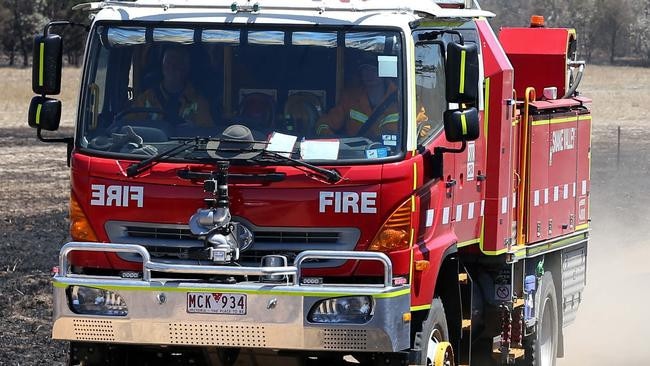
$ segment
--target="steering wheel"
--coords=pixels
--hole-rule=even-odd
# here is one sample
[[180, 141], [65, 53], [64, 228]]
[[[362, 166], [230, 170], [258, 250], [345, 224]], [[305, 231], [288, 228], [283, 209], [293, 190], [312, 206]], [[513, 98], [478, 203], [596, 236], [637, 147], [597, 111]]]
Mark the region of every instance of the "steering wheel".
[[[159, 115], [163, 117], [167, 117], [167, 113], [161, 108], [147, 107], [129, 107], [115, 114], [114, 121], [117, 122], [122, 122], [125, 116], [132, 114], [138, 114], [136, 113], [145, 114], [154, 114]], [[147, 121], [152, 121], [147, 116]]]
[[[122, 127], [127, 126], [145, 127], [160, 130], [169, 136], [174, 129], [173, 125], [169, 122], [168, 113], [161, 108], [147, 107], [130, 107], [115, 114], [114, 120], [107, 130], [110, 132], [114, 132], [119, 131]], [[144, 118], [139, 118], [131, 120], [125, 118], [126, 116], [137, 114], [144, 115]], [[149, 116], [153, 114], [161, 117], [161, 119], [155, 119]], [[181, 123], [186, 124], [186, 120], [180, 120]]]

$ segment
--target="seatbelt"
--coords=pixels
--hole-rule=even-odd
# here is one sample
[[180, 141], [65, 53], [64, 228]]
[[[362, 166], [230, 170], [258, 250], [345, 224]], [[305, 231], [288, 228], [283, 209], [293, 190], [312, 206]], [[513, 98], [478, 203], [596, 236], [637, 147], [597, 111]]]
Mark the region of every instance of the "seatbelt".
[[369, 117], [368, 120], [364, 123], [356, 134], [355, 137], [363, 136], [376, 124], [380, 117], [386, 110], [390, 105], [396, 102], [397, 98], [397, 91], [394, 91], [377, 107]]
[[162, 84], [156, 89], [156, 98], [157, 98], [162, 110], [163, 110], [168, 118], [173, 118], [174, 120], [169, 122], [173, 122], [177, 124], [183, 122], [183, 118], [179, 115], [180, 109], [181, 104], [179, 98], [174, 98], [166, 99], [162, 91]]

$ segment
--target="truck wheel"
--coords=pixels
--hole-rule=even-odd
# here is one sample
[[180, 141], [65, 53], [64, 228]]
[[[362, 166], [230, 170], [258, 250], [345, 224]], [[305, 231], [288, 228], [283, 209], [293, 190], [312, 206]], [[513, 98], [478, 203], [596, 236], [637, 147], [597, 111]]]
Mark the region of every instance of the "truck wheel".
[[521, 366], [555, 366], [557, 356], [559, 319], [558, 314], [557, 300], [553, 278], [551, 272], [546, 271], [541, 279], [540, 292], [539, 294], [537, 328], [536, 333], [524, 340], [526, 354]]
[[416, 333], [414, 339], [414, 349], [419, 351], [414, 358], [418, 365], [425, 365], [427, 366], [438, 365], [454, 366], [453, 352], [449, 343], [449, 336], [447, 322], [443, 304], [440, 298], [435, 298], [433, 302], [427, 318], [422, 324], [422, 330]]

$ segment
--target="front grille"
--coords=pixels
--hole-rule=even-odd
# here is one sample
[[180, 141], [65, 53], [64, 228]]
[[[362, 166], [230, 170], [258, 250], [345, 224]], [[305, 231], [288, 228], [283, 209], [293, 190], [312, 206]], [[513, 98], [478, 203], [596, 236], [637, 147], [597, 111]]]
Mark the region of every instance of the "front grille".
[[255, 242], [260, 243], [300, 244], [312, 244], [335, 243], [339, 240], [339, 233], [335, 232], [291, 232], [277, 231], [271, 232], [261, 231], [259, 232], [254, 232]]
[[[307, 250], [354, 250], [360, 235], [359, 229], [353, 228], [280, 228], [258, 227], [247, 224], [254, 236], [253, 246], [240, 254], [240, 262], [245, 265], [259, 265], [263, 256], [273, 254], [285, 255], [291, 264], [298, 253]], [[190, 231], [188, 225], [110, 221], [104, 226], [112, 243], [136, 244], [144, 246], [156, 260], [191, 264], [196, 262], [196, 256], [190, 253], [199, 251], [204, 247], [204, 243]], [[343, 261], [333, 260], [314, 260], [305, 266], [331, 267], [341, 265]], [[134, 254], [119, 253], [122, 258], [132, 261], [138, 261], [140, 257]]]
[[331, 350], [365, 350], [368, 346], [368, 339], [367, 330], [363, 329], [333, 329], [327, 328], [322, 331], [322, 345], [324, 349]]
[[[262, 243], [291, 244], [313, 244], [336, 243], [339, 238], [339, 233], [335, 232], [303, 232], [281, 231], [253, 231], [255, 242]], [[128, 236], [134, 238], [166, 239], [171, 240], [198, 240], [197, 236], [191, 233], [190, 229], [180, 228], [154, 227], [135, 226], [126, 226], [125, 231]]]
[[177, 323], [170, 323], [168, 327], [169, 343], [183, 345], [212, 346], [244, 347], [257, 348], [261, 348], [266, 347], [267, 334], [264, 326], [253, 325], [216, 324], [209, 322], [179, 322]]
[[169, 239], [167, 240], [197, 240], [196, 236], [193, 235], [189, 229], [178, 228], [158, 227], [130, 226], [126, 226], [125, 229], [126, 233], [129, 237], [138, 238]]
[[73, 329], [76, 340], [93, 341], [115, 341], [115, 336], [112, 320], [77, 319], [73, 320], [73, 321]]

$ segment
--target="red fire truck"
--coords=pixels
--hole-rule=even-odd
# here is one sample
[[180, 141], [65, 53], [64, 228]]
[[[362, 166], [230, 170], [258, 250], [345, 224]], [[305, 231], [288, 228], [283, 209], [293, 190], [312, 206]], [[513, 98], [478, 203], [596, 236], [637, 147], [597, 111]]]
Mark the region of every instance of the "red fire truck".
[[490, 364], [553, 365], [563, 354], [563, 328], [574, 320], [585, 283], [589, 222], [591, 101], [576, 92], [585, 64], [576, 60], [576, 34], [572, 29], [546, 28], [541, 17], [533, 17], [530, 27], [501, 29], [498, 39], [487, 21], [492, 15], [472, 1], [261, 0], [257, 1], [141, 0], [80, 4], [77, 10], [90, 12], [90, 22], [74, 137], [55, 137], [41, 132], [58, 130], [62, 103], [52, 97], [61, 90], [62, 41], [55, 28], [79, 25], [63, 21], [50, 23], [34, 42], [33, 92], [28, 121], [43, 142], [67, 143], [71, 182], [70, 217], [72, 241], [62, 247], [54, 282], [53, 338], [70, 341], [70, 363], [83, 365], [245, 363], [248, 359], [270, 357], [299, 363], [415, 364], [419, 365]]

